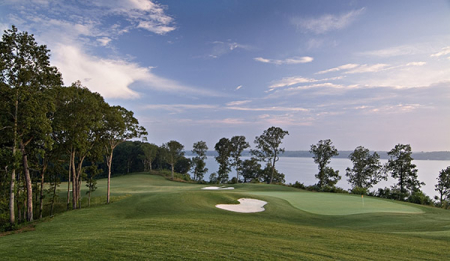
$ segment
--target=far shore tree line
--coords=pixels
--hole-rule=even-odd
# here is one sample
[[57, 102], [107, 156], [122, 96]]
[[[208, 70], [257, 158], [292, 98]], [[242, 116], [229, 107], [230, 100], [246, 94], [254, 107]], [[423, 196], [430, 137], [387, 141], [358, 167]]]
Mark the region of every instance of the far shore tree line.
[[[78, 81], [69, 86], [63, 86], [62, 76], [56, 67], [50, 66], [50, 51], [43, 45], [37, 45], [33, 35], [19, 31], [14, 26], [3, 34], [0, 46], [0, 230], [14, 229], [18, 224], [53, 215], [55, 208], [80, 209], [82, 203], [81, 182], [85, 180], [87, 205], [90, 205], [91, 193], [96, 190], [98, 178], [107, 178], [106, 204], [111, 202], [110, 180], [112, 175], [122, 175], [134, 172], [154, 172], [175, 180], [203, 183], [208, 172], [206, 165], [208, 147], [205, 141], [194, 142], [191, 158], [185, 157], [183, 145], [174, 139], [159, 146], [147, 142], [144, 137], [147, 133], [131, 111], [119, 106], [112, 106], [105, 102], [102, 96], [87, 89]], [[399, 144], [387, 154], [391, 157], [385, 167], [380, 164], [378, 154], [363, 147], [358, 147], [350, 155], [354, 168], [347, 168], [346, 175], [352, 187], [352, 193], [372, 195], [430, 205], [432, 201], [419, 189], [424, 184], [417, 179], [417, 168], [412, 162], [410, 145]], [[217, 184], [246, 182], [285, 183], [285, 174], [277, 172], [276, 163], [285, 150], [280, 146], [288, 132], [278, 127], [270, 127], [254, 139], [255, 148], [250, 150], [252, 157], [242, 161], [242, 153], [251, 146], [244, 136], [223, 137], [213, 146], [218, 155], [214, 157], [219, 165], [218, 171], [209, 175], [208, 182]], [[298, 182], [291, 186], [317, 191], [346, 192], [334, 185], [341, 179], [340, 173], [329, 167], [330, 159], [339, 153], [330, 140], [322, 140], [311, 146], [310, 152], [318, 165], [317, 184], [307, 187]], [[450, 199], [450, 167], [440, 173], [436, 189], [440, 194], [440, 205], [447, 206]], [[398, 182], [391, 188], [380, 189], [374, 194], [368, 190], [390, 174]], [[63, 181], [68, 183], [62, 194], [58, 188]], [[228, 176], [233, 168], [237, 176]]]

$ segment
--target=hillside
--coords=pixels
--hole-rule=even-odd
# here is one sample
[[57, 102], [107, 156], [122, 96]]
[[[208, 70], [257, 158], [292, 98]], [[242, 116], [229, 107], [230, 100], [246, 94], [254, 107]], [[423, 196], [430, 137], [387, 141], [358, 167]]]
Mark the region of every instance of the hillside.
[[[0, 237], [0, 251], [4, 260], [32, 259], [41, 260], [86, 260], [90, 259], [163, 260], [198, 259], [203, 260], [234, 259], [257, 260], [336, 260], [359, 260], [369, 258], [376, 260], [402, 260], [415, 259], [442, 260], [450, 255], [448, 244], [450, 237], [450, 211], [382, 199], [357, 196], [307, 192], [284, 186], [261, 184], [236, 184], [232, 190], [202, 190], [206, 185], [189, 184], [169, 181], [159, 176], [140, 173], [112, 179], [113, 203], [63, 213], [36, 225], [36, 231]], [[216, 208], [215, 204], [237, 204], [238, 198], [252, 198], [267, 201], [264, 212], [246, 214], [232, 212]], [[93, 195], [98, 197], [105, 195], [105, 180], [100, 180], [98, 189]]]

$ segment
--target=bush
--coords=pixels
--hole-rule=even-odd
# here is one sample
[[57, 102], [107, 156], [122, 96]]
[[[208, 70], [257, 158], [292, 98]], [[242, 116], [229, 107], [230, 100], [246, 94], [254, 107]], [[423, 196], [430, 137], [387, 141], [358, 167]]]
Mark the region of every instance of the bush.
[[433, 202], [432, 202], [431, 198], [426, 195], [421, 191], [419, 191], [421, 190], [413, 192], [408, 198], [408, 201], [412, 203], [420, 204], [425, 205], [432, 205]]
[[363, 195], [367, 195], [368, 193], [368, 189], [366, 188], [358, 187], [354, 187], [351, 191], [352, 194]]
[[300, 189], [306, 189], [305, 185], [304, 184], [297, 181], [295, 183], [291, 185], [292, 187]]

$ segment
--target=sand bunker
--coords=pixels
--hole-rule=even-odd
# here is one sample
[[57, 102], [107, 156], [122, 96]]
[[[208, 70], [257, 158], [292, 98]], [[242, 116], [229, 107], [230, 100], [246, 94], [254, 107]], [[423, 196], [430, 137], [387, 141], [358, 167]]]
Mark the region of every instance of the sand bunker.
[[246, 198], [242, 198], [238, 200], [241, 204], [220, 204], [216, 205], [216, 207], [222, 209], [235, 212], [244, 213], [253, 213], [265, 211], [264, 205], [268, 204], [267, 203], [267, 202], [261, 200]]
[[234, 187], [217, 187], [211, 186], [213, 187], [207, 187], [201, 188], [204, 190], [227, 190], [234, 189]]

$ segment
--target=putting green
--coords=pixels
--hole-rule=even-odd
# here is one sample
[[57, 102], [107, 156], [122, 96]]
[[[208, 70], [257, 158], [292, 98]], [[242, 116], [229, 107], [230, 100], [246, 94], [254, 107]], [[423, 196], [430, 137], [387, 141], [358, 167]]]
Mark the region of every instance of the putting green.
[[363, 198], [361, 196], [331, 193], [297, 192], [274, 192], [268, 191], [266, 192], [249, 192], [249, 194], [256, 195], [275, 197], [283, 199], [289, 202], [292, 206], [301, 210], [316, 214], [325, 215], [346, 215], [368, 213], [386, 212], [393, 213], [399, 213], [418, 214], [424, 212], [418, 208], [399, 203], [392, 202], [388, 200], [384, 200], [367, 196]]

